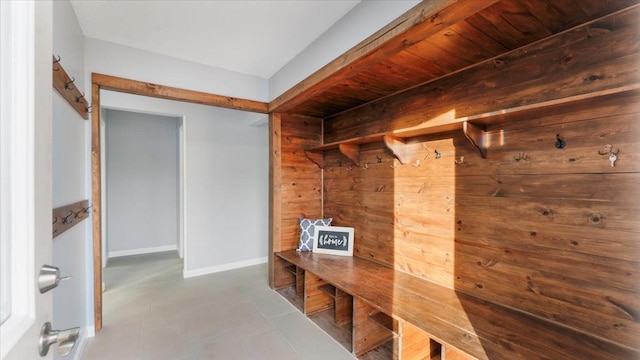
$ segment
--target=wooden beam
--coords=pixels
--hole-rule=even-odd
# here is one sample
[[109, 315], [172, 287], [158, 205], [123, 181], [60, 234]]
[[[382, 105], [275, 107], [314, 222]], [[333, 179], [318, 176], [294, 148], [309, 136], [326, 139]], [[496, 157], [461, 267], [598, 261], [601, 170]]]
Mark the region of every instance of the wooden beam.
[[261, 113], [268, 113], [268, 103], [225, 96], [202, 92], [167, 86], [150, 83], [101, 74], [92, 73], [92, 83], [98, 85], [103, 89], [158, 98], [174, 100], [226, 108]]
[[427, 38], [436, 34], [443, 29], [469, 17], [499, 1], [497, 0], [433, 0], [422, 2], [395, 20], [319, 70], [272, 101], [269, 105], [269, 111], [286, 111], [346, 79], [374, 65]]
[[274, 290], [277, 285], [275, 279], [275, 265], [274, 252], [281, 252], [281, 224], [282, 218], [281, 214], [282, 204], [282, 189], [281, 191], [282, 179], [281, 136], [281, 115], [277, 113], [271, 113], [269, 116], [269, 150], [270, 154], [269, 161], [269, 238], [268, 250], [269, 270], [269, 286]]
[[92, 86], [92, 102], [94, 110], [92, 113], [91, 158], [92, 186], [92, 202], [93, 240], [93, 246], [94, 288], [94, 314], [95, 332], [101, 330], [102, 326], [102, 259], [101, 236], [101, 168], [100, 105], [100, 87], [94, 83]]

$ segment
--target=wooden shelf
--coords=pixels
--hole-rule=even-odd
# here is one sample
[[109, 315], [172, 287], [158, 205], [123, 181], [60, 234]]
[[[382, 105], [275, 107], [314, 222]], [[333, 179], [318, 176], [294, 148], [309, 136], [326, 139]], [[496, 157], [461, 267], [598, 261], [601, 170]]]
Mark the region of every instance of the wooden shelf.
[[380, 325], [385, 328], [395, 333], [399, 332], [398, 331], [398, 322], [390, 316], [382, 312], [376, 312], [376, 313], [369, 315], [369, 319]]
[[294, 265], [288, 265], [290, 266], [286, 266], [286, 270], [293, 274], [294, 275], [298, 275], [297, 272], [297, 267]]
[[486, 157], [487, 151], [485, 138], [486, 134], [485, 129], [482, 125], [477, 125], [468, 121], [459, 121], [459, 119], [455, 119], [448, 121], [438, 121], [436, 124], [432, 123], [433, 118], [429, 122], [419, 126], [398, 130], [391, 131], [387, 133], [349, 139], [342, 141], [324, 144], [319, 146], [305, 149], [305, 155], [313, 162], [321, 168], [324, 168], [323, 154], [324, 151], [337, 149], [357, 166], [360, 165], [359, 157], [360, 151], [360, 145], [382, 141], [386, 146], [402, 164], [410, 163], [415, 154], [408, 150], [406, 143], [409, 138], [452, 131], [463, 131], [466, 137], [479, 151], [483, 158]]
[[318, 289], [324, 292], [330, 296], [335, 299], [336, 297], [336, 287], [330, 284], [325, 284], [320, 286], [319, 285]]
[[560, 107], [573, 105], [597, 97], [640, 91], [640, 84], [635, 84], [600, 91], [526, 105], [513, 107], [508, 109], [461, 117], [456, 117], [455, 111], [451, 111], [437, 117], [428, 120], [417, 126], [328, 143], [305, 149], [306, 156], [320, 167], [324, 168], [323, 151], [337, 149], [359, 167], [359, 147], [364, 144], [382, 141], [386, 146], [402, 164], [410, 163], [415, 154], [411, 153], [406, 145], [407, 139], [420, 136], [456, 131], [462, 131], [466, 137], [480, 153], [482, 157], [486, 159], [488, 146], [486, 131], [486, 125], [499, 123], [504, 120], [507, 115], [520, 114], [531, 114], [531, 116], [539, 116], [540, 112]]

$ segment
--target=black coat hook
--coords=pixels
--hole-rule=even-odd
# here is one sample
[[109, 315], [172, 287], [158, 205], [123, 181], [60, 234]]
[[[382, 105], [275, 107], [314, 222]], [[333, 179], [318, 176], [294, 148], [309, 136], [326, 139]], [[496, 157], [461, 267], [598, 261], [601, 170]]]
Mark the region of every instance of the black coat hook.
[[81, 102], [81, 98], [83, 103], [85, 100], [84, 101], [85, 94], [86, 93], [82, 92], [82, 95], [78, 97], [75, 98], [77, 103], [80, 103]]
[[63, 224], [69, 224], [73, 221], [69, 221], [69, 217], [75, 214], [74, 213], [72, 210], [69, 210], [70, 213], [65, 217], [63, 217]]
[[92, 105], [89, 105], [86, 109], [86, 110], [88, 113], [92, 113]]
[[73, 88], [72, 86], [71, 88], [71, 83], [72, 85], [75, 81], [75, 77], [72, 77], [72, 80], [69, 82], [65, 82], [65, 89], [68, 90], [72, 90]]
[[438, 152], [438, 150], [436, 149], [434, 150], [436, 155], [435, 156], [436, 159], [440, 159], [442, 157], [442, 153]]
[[564, 149], [562, 148], [566, 147], [566, 141], [562, 140], [560, 134], [556, 134], [556, 140], [555, 147], [559, 149]]

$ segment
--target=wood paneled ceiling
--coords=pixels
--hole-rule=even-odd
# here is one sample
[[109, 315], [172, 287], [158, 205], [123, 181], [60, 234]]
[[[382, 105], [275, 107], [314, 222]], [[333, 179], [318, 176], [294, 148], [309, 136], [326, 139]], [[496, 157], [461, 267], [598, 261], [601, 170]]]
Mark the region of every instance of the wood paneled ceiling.
[[[270, 103], [270, 111], [287, 112], [323, 118], [451, 74], [483, 61], [495, 58], [521, 47], [634, 5], [639, 4], [638, 0], [434, 0], [421, 3], [397, 20], [314, 74]], [[496, 58], [496, 66], [500, 65]]]

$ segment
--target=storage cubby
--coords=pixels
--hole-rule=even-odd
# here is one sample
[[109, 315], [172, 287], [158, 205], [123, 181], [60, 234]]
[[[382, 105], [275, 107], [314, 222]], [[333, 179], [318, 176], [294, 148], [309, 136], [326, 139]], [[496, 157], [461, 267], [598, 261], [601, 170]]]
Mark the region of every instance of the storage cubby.
[[302, 312], [304, 309], [304, 301], [303, 297], [304, 291], [304, 270], [295, 265], [288, 262], [278, 257], [274, 262], [274, 276], [277, 285], [276, 290], [279, 294], [285, 298], [299, 310]]

